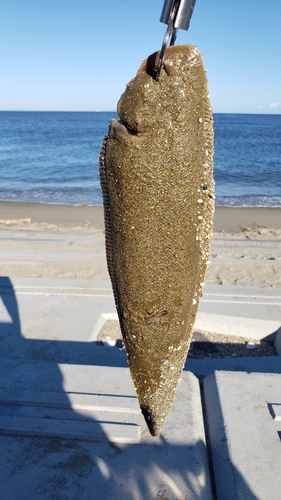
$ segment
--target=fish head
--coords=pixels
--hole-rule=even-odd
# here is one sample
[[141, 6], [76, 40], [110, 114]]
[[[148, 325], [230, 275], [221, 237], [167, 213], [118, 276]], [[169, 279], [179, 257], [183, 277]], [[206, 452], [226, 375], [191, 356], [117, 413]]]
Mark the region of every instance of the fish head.
[[177, 125], [177, 115], [179, 124], [191, 101], [190, 92], [198, 92], [198, 86], [201, 82], [205, 82], [205, 75], [203, 69], [201, 52], [194, 45], [180, 45], [167, 48], [162, 71], [159, 80], [154, 79], [159, 59], [159, 50], [142, 62], [135, 78], [129, 82], [117, 105], [117, 110], [120, 120], [112, 120], [110, 134], [125, 140], [133, 140], [133, 136], [140, 138], [153, 130], [156, 124], [161, 128], [168, 129], [174, 127], [176, 133]]
[[127, 84], [125, 92], [122, 95], [117, 106], [117, 111], [119, 115], [121, 124], [125, 127], [130, 135], [140, 135], [150, 130], [155, 125], [160, 109], [160, 100], [158, 94], [158, 84], [150, 75], [145, 72], [143, 72], [134, 78], [131, 82]]

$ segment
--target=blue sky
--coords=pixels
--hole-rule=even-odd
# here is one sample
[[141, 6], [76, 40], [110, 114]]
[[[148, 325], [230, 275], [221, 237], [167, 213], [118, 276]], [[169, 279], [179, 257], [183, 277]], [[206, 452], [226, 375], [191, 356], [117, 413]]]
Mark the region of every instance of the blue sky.
[[[126, 85], [134, 76], [141, 61], [150, 54], [161, 47], [166, 26], [158, 21], [165, 0], [0, 0], [0, 55], [1, 67], [0, 90], [0, 110], [59, 110], [88, 111], [115, 110], [117, 102]], [[281, 0], [197, 0], [189, 31], [178, 31], [177, 43], [192, 43], [198, 46], [203, 55], [208, 74], [213, 111], [227, 113], [281, 113], [281, 36], [280, 32]]]

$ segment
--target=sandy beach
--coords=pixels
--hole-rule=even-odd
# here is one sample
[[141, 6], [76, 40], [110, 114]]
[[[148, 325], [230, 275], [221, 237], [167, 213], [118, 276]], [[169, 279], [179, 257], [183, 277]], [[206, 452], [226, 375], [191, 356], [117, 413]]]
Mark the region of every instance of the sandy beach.
[[[78, 278], [108, 279], [105, 256], [104, 239], [103, 207], [83, 205], [78, 206], [17, 202], [0, 202], [0, 263], [2, 276]], [[281, 208], [253, 208], [217, 207], [214, 220], [214, 231], [212, 243], [210, 263], [206, 278], [206, 283], [219, 284], [261, 286], [281, 286]]]

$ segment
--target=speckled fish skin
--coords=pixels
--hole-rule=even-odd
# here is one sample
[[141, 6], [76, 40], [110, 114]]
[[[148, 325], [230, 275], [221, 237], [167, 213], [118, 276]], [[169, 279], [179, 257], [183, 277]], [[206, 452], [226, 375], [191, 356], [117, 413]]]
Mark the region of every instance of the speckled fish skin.
[[117, 310], [131, 373], [141, 409], [151, 434], [155, 437], [159, 434], [172, 405], [186, 358], [208, 261], [214, 208], [213, 155], [213, 122], [206, 75], [201, 54], [194, 45], [172, 46], [166, 50], [163, 70], [158, 82], [152, 76], [160, 53], [153, 54], [142, 63], [136, 77], [129, 83], [118, 104], [119, 121], [112, 120], [101, 149], [100, 160], [100, 174], [104, 200], [107, 262], [113, 288]]

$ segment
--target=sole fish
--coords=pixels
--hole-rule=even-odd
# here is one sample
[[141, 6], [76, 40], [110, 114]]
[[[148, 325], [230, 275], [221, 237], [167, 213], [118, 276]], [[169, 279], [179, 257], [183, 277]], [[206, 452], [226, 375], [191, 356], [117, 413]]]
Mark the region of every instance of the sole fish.
[[163, 70], [158, 81], [153, 78], [160, 53], [151, 54], [141, 65], [136, 76], [127, 86], [118, 103], [119, 121], [112, 119], [109, 131], [102, 144], [100, 156], [100, 174], [104, 203], [107, 262], [129, 365], [141, 409], [151, 434], [155, 437], [159, 434], [172, 405], [186, 358], [208, 261], [214, 208], [213, 153], [213, 122], [206, 75], [201, 54], [195, 46], [189, 45], [170, 46], [166, 51]]

